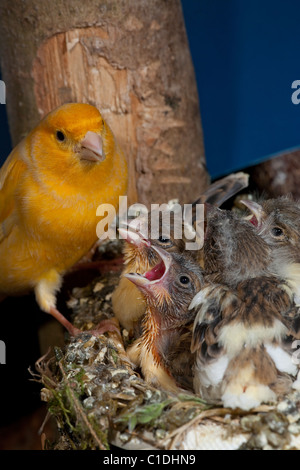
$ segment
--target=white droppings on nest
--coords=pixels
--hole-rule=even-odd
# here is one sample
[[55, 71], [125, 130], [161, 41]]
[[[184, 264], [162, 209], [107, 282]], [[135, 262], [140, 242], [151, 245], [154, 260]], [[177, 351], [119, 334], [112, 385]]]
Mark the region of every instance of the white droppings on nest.
[[128, 375], [128, 371], [125, 369], [117, 369], [115, 370], [111, 370], [111, 376], [114, 377], [116, 375], [121, 374]]
[[79, 301], [79, 300], [74, 297], [71, 297], [66, 303], [66, 304], [68, 308], [72, 309], [78, 305]]
[[94, 360], [94, 362], [104, 362], [105, 355], [107, 351], [107, 347], [103, 347], [98, 354]]
[[222, 425], [211, 422], [205, 424], [201, 424], [188, 430], [184, 438], [178, 448], [180, 450], [236, 450], [249, 439], [250, 434], [239, 433], [232, 435], [229, 434], [227, 428]]
[[94, 287], [93, 290], [94, 293], [96, 293], [102, 290], [105, 286], [105, 284], [101, 282], [97, 282]]

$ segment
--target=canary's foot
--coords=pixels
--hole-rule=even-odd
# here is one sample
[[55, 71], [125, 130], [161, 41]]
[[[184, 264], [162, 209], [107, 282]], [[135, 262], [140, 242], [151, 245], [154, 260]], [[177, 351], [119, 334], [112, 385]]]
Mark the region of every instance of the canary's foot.
[[63, 325], [68, 331], [71, 336], [76, 336], [82, 333], [88, 333], [93, 335], [98, 336], [107, 332], [116, 332], [122, 341], [118, 320], [115, 318], [107, 319], [102, 321], [94, 328], [90, 330], [81, 330], [73, 326], [55, 307], [50, 307], [49, 313]]
[[81, 333], [82, 333], [82, 331], [72, 325], [55, 307], [50, 307], [49, 312], [52, 316], [60, 322], [68, 331], [71, 336], [75, 336]]
[[107, 332], [114, 332], [118, 335], [120, 340], [122, 341], [122, 337], [121, 335], [120, 328], [118, 320], [114, 317], [113, 318], [102, 320], [96, 327], [91, 330], [89, 330], [86, 332], [96, 335], [94, 336], [98, 336]]

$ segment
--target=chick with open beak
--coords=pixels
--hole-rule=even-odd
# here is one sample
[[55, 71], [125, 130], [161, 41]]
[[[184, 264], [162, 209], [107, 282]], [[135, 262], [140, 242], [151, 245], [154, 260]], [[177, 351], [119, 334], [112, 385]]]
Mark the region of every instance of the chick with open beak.
[[146, 303], [143, 294], [137, 289], [135, 285], [127, 279], [125, 275], [132, 272], [139, 273], [143, 273], [153, 267], [158, 260], [156, 252], [151, 247], [151, 243], [139, 232], [123, 228], [119, 228], [120, 235], [126, 242], [123, 249], [124, 259], [124, 264], [123, 275], [120, 280], [119, 283], [112, 296], [112, 305], [114, 313], [120, 324], [132, 334], [136, 328], [138, 322], [144, 313], [146, 308]]
[[153, 247], [163, 248], [169, 252], [175, 252], [182, 253], [185, 249], [185, 238], [176, 239], [174, 236], [174, 223], [166, 224], [160, 223], [159, 229], [159, 233], [156, 238], [151, 238], [151, 214], [147, 216], [140, 217], [136, 219], [126, 228], [119, 228], [119, 234], [124, 239], [125, 243], [123, 251], [124, 255], [124, 269], [119, 284], [113, 294], [112, 299], [112, 304], [115, 316], [117, 317], [122, 326], [130, 332], [134, 332], [138, 322], [146, 310], [146, 302], [142, 291], [136, 287], [136, 285], [128, 280], [125, 274], [132, 273], [137, 273], [142, 274], [154, 267], [159, 261], [159, 256]]
[[[153, 246], [160, 247], [171, 253], [187, 253], [186, 247], [190, 239], [186, 238], [186, 232], [187, 224], [181, 229], [182, 237], [176, 237], [176, 221], [172, 220], [169, 225], [164, 226], [161, 221], [156, 236], [151, 236], [151, 228], [152, 212], [147, 216], [136, 218], [136, 225], [130, 222], [130, 227], [119, 229], [120, 235], [125, 241], [123, 250], [125, 263], [123, 275], [131, 272], [138, 273], [143, 273], [155, 266], [158, 261], [157, 253], [153, 250]], [[143, 293], [137, 289], [133, 283], [129, 282], [126, 276], [122, 276], [118, 285], [112, 296], [112, 304], [115, 316], [117, 317], [121, 325], [130, 332], [133, 332], [139, 320], [145, 312], [146, 304]], [[204, 193], [195, 200], [191, 205], [192, 213], [192, 219], [194, 222], [195, 211], [198, 204], [211, 204], [214, 206], [219, 206], [248, 185], [248, 175], [242, 172], [229, 175], [211, 184]], [[202, 268], [203, 262], [202, 250], [188, 252]]]
[[175, 393], [180, 388], [192, 389], [192, 372], [193, 356], [190, 352], [190, 346], [194, 315], [188, 308], [190, 302], [203, 285], [202, 269], [188, 257], [182, 254], [168, 252], [157, 246], [151, 246], [161, 260], [153, 268], [143, 274], [133, 273], [124, 274], [125, 278], [132, 282], [143, 294], [146, 304], [146, 310], [141, 321], [142, 334], [127, 350], [129, 357], [141, 370], [146, 381], [153, 385], [158, 386]]

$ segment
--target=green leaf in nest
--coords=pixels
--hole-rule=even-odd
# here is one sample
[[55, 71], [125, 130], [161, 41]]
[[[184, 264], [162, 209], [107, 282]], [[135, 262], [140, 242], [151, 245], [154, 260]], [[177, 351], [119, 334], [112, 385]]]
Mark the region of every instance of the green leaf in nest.
[[188, 394], [179, 394], [177, 397], [180, 401], [185, 402], [192, 402], [197, 403], [202, 405], [206, 408], [210, 408], [213, 406], [204, 400], [197, 396]]
[[164, 408], [168, 405], [174, 400], [168, 399], [161, 402], [138, 407], [134, 410], [129, 413], [125, 414], [116, 420], [119, 422], [127, 422], [129, 430], [131, 433], [135, 428], [137, 424], [145, 424], [154, 422], [158, 418], [159, 418]]

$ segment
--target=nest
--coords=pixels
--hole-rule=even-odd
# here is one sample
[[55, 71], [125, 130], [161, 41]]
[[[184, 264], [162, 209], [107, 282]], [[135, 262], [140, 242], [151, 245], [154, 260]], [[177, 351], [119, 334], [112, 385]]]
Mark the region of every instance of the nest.
[[[193, 450], [198, 449], [278, 449], [282, 450], [300, 449], [300, 392], [294, 391], [273, 406], [264, 405], [248, 412], [223, 408], [206, 403], [199, 397], [189, 393], [171, 394], [163, 390], [156, 389], [145, 382], [138, 371], [134, 369], [127, 356], [125, 350], [129, 343], [128, 333], [124, 330], [119, 333], [109, 332], [97, 337], [85, 332], [70, 340], [63, 349], [54, 348], [54, 355], [41, 358], [36, 364], [34, 379], [42, 383], [41, 399], [47, 403], [48, 411], [56, 420], [58, 431], [58, 437], [54, 443], [44, 439], [44, 447], [48, 449], [98, 449], [105, 450], [115, 446], [127, 449]], [[73, 288], [68, 304], [73, 311], [73, 321], [76, 326], [85, 330], [91, 328], [103, 319], [112, 317], [111, 295], [119, 280], [120, 272], [110, 272], [96, 278], [84, 288]], [[113, 250], [115, 256], [119, 251], [118, 242], [110, 242], [105, 249]]]

